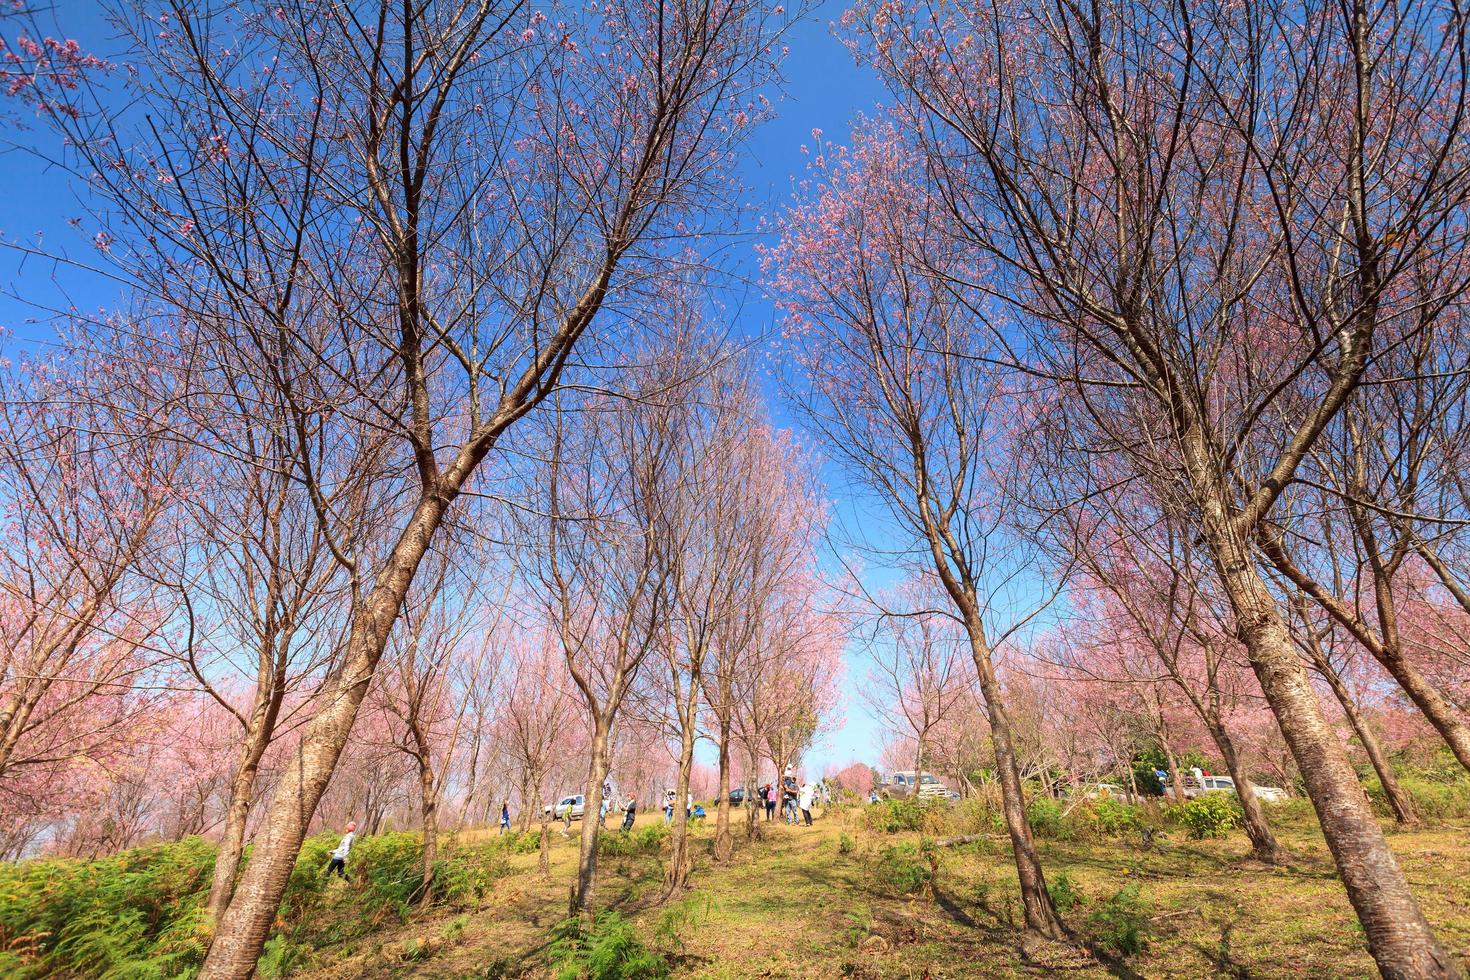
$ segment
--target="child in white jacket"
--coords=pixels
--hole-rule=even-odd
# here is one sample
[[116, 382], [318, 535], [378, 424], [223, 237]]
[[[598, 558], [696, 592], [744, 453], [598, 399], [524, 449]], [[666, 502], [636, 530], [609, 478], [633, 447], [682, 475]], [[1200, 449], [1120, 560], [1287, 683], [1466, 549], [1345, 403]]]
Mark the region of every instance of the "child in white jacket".
[[328, 877], [335, 872], [345, 881], [350, 881], [345, 872], [345, 861], [349, 854], [355, 838], [356, 822], [349, 822], [346, 826], [346, 830], [337, 847], [331, 854], [331, 858], [327, 870]]

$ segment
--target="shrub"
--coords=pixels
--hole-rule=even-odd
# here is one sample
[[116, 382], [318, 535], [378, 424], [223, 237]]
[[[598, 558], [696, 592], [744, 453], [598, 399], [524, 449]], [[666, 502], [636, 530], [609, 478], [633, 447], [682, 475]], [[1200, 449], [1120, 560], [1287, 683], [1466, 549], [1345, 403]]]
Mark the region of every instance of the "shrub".
[[842, 855], [847, 855], [852, 853], [855, 847], [855, 841], [849, 834], [843, 832], [839, 835], [837, 847], [838, 853]]
[[1172, 821], [1186, 828], [1192, 839], [1222, 838], [1241, 822], [1241, 812], [1234, 796], [1223, 793], [1209, 793], [1166, 808], [1166, 815]]
[[431, 898], [437, 902], [458, 906], [481, 901], [488, 892], [493, 881], [510, 873], [510, 867], [506, 860], [492, 852], [479, 854], [450, 844], [435, 862]]
[[1084, 903], [1084, 897], [1070, 877], [1066, 872], [1059, 872], [1048, 885], [1048, 892], [1053, 904], [1058, 911], [1064, 913], [1069, 912], [1078, 905]]
[[885, 845], [880, 848], [876, 857], [869, 867], [869, 873], [874, 890], [880, 893], [897, 896], [916, 894], [931, 880], [932, 872], [927, 860], [923, 859], [917, 846], [911, 844]]
[[[1400, 785], [1410, 796], [1420, 816], [1434, 820], [1470, 818], [1470, 779], [1460, 778], [1434, 779], [1412, 774], [1400, 775]], [[1369, 787], [1370, 796], [1376, 788], [1381, 798], [1382, 791], [1375, 777]], [[1389, 812], [1385, 800], [1384, 813]]]
[[589, 926], [576, 918], [565, 919], [554, 928], [550, 950], [551, 960], [558, 980], [650, 980], [669, 976], [669, 967], [665, 958], [651, 950], [641, 941], [631, 923], [614, 911], [599, 912]]
[[1140, 890], [1138, 884], [1129, 884], [1094, 909], [1089, 918], [1099, 943], [1116, 953], [1125, 956], [1133, 955], [1143, 950], [1148, 934], [1148, 906], [1140, 899]]
[[214, 859], [214, 848], [196, 837], [181, 841], [138, 848], [97, 860], [47, 859], [0, 865], [0, 947], [8, 951], [0, 966], [6, 976], [26, 977], [65, 974], [84, 976], [123, 975], [175, 976], [192, 972], [203, 959], [204, 939], [201, 909]]
[[864, 813], [865, 824], [869, 830], [880, 833], [892, 834], [902, 832], [920, 830], [924, 809], [917, 801], [910, 799], [904, 800], [886, 800], [869, 806]]
[[1027, 810], [1027, 818], [1033, 833], [1040, 837], [1061, 838], [1069, 838], [1073, 836], [1071, 828], [1066, 824], [1063, 815], [1064, 811], [1061, 802], [1048, 797], [1043, 796], [1032, 799]]
[[639, 831], [625, 834], [620, 832], [600, 834], [598, 840], [598, 852], [600, 856], [615, 857], [626, 857], [647, 854], [657, 853], [672, 833], [664, 824], [652, 824]]
[[1128, 833], [1142, 831], [1147, 823], [1139, 807], [1110, 798], [1104, 798], [1090, 801], [1081, 809], [1093, 822], [1096, 832], [1104, 836], [1121, 837]]
[[524, 832], [516, 831], [511, 831], [499, 836], [495, 840], [494, 846], [498, 847], [515, 854], [533, 854], [539, 851], [541, 832], [538, 828]]
[[310, 946], [291, 942], [281, 936], [272, 936], [264, 945], [261, 957], [257, 964], [257, 974], [264, 980], [276, 980], [310, 964], [313, 950]]

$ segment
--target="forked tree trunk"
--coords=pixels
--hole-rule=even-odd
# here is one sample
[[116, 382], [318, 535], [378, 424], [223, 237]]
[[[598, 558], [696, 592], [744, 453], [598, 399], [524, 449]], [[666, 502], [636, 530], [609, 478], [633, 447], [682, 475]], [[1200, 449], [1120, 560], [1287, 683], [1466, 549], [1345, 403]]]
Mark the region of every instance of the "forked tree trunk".
[[[713, 857], [716, 862], [728, 861], [733, 851], [733, 835], [731, 827], [730, 800], [730, 771], [729, 726], [722, 718], [719, 728], [718, 763], [718, 797], [716, 809], [716, 830]], [[744, 805], [749, 806], [751, 801], [747, 798], [743, 798]]]
[[1262, 862], [1274, 864], [1279, 863], [1284, 859], [1284, 855], [1272, 831], [1252, 785], [1243, 768], [1229, 732], [1217, 717], [1205, 718], [1207, 727], [1235, 784], [1237, 796], [1242, 809], [1244, 827], [1252, 844], [1252, 857]]
[[200, 971], [198, 980], [246, 980], [252, 975], [290, 879], [308, 825], [329, 782], [414, 575], [445, 512], [449, 498], [443, 494], [425, 494], [353, 619], [342, 668], [322, 693], [320, 709], [312, 719], [271, 800], [255, 843], [255, 850], [216, 929], [215, 936]]
[[607, 773], [606, 757], [609, 726], [605, 719], [598, 719], [591, 742], [580, 841], [578, 872], [570, 897], [569, 910], [571, 915], [586, 916], [591, 913], [597, 866], [597, 849], [600, 827], [593, 815], [601, 809], [602, 785]]
[[[1203, 501], [1204, 531], [1253, 668], [1303, 778], [1344, 885], [1366, 933], [1369, 948], [1383, 975], [1389, 978], [1449, 978], [1461, 976], [1431, 930], [1370, 809], [1355, 774], [1322, 710], [1303, 665], [1298, 658], [1279, 608], [1218, 498]], [[1187, 461], [1198, 472], [1202, 449], [1199, 456]], [[1194, 472], [1196, 488], [1209, 485]]]
[[256, 706], [240, 750], [239, 760], [231, 785], [222, 837], [217, 854], [207, 907], [211, 921], [217, 923], [221, 920], [234, 893], [235, 883], [243, 853], [246, 829], [260, 762], [270, 741], [281, 701], [273, 691], [271, 697]]
[[990, 721], [993, 750], [1002, 794], [1002, 807], [1012, 845], [1022, 899], [1026, 930], [1049, 939], [1061, 939], [1063, 932], [1047, 888], [1027, 817], [1023, 791], [1015, 756], [1013, 737], [1003, 697], [979, 624], [966, 621], [973, 656]]

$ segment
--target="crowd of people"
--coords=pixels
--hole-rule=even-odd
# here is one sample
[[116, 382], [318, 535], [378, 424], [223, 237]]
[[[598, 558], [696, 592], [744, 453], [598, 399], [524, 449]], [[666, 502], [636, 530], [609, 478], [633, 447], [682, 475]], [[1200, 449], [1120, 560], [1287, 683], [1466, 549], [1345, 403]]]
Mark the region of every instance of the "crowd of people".
[[[792, 767], [787, 765], [778, 784], [768, 783], [758, 786], [754, 800], [742, 798], [764, 812], [766, 821], [774, 820], [779, 801], [783, 823], [810, 826], [813, 822], [812, 810], [817, 803], [831, 804], [831, 789], [825, 782], [798, 782]], [[633, 829], [638, 810], [636, 794], [630, 793], [622, 799], [609, 781], [604, 787], [598, 820], [604, 827], [607, 815], [620, 808], [624, 816], [619, 830], [627, 834]], [[347, 880], [345, 865], [356, 836], [356, 822], [349, 822], [337, 848], [331, 852], [327, 875], [335, 874]], [[572, 802], [562, 801], [552, 815], [563, 823], [562, 836], [569, 836], [575, 812]], [[496, 832], [501, 836], [512, 831], [510, 801], [505, 799], [500, 807]], [[705, 807], [695, 804], [692, 793], [686, 793], [686, 818], [692, 820], [707, 817]], [[670, 789], [665, 792], [663, 808], [666, 825], [672, 823], [675, 810], [676, 790]]]

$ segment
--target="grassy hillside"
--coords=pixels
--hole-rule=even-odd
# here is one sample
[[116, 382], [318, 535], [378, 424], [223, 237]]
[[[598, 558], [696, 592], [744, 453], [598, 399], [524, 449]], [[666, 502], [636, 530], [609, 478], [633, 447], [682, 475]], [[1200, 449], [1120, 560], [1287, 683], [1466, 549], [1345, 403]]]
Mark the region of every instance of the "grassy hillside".
[[[1145, 976], [1353, 977], [1374, 975], [1372, 962], [1309, 810], [1299, 802], [1272, 811], [1293, 860], [1282, 868], [1248, 861], [1245, 835], [1179, 814], [1137, 813], [1113, 803], [1066, 808], [1039, 800], [1032, 813], [1052, 889], [1077, 942], [1022, 946], [1017, 935], [1018, 895], [1005, 843], [987, 809], [970, 804], [926, 812], [902, 805], [828, 810], [812, 828], [764, 824], [765, 839], [743, 844], [725, 868], [709, 865], [710, 827], [699, 828], [697, 888], [676, 901], [661, 903], [661, 816], [644, 817], [633, 839], [614, 834], [604, 853], [597, 904], [609, 911], [589, 930], [563, 923], [576, 843], [552, 829], [550, 877], [538, 874], [534, 840], [469, 831], [450, 846], [430, 906], [414, 907], [413, 834], [365, 838], [354, 855], [351, 885], [321, 877], [328, 841], [312, 841], [301, 863], [262, 971], [263, 976], [468, 978], [585, 976], [868, 977]], [[20, 976], [188, 976], [193, 970], [207, 926], [196, 913], [207, 875], [209, 846], [193, 840], [94, 862], [33, 862], [9, 868], [0, 879], [0, 927], [5, 948], [0, 974]], [[1454, 816], [1414, 832], [1390, 832], [1390, 840], [1443, 942], [1461, 957], [1470, 956], [1470, 820]], [[983, 835], [963, 845], [933, 846], [934, 839], [959, 832]]]

